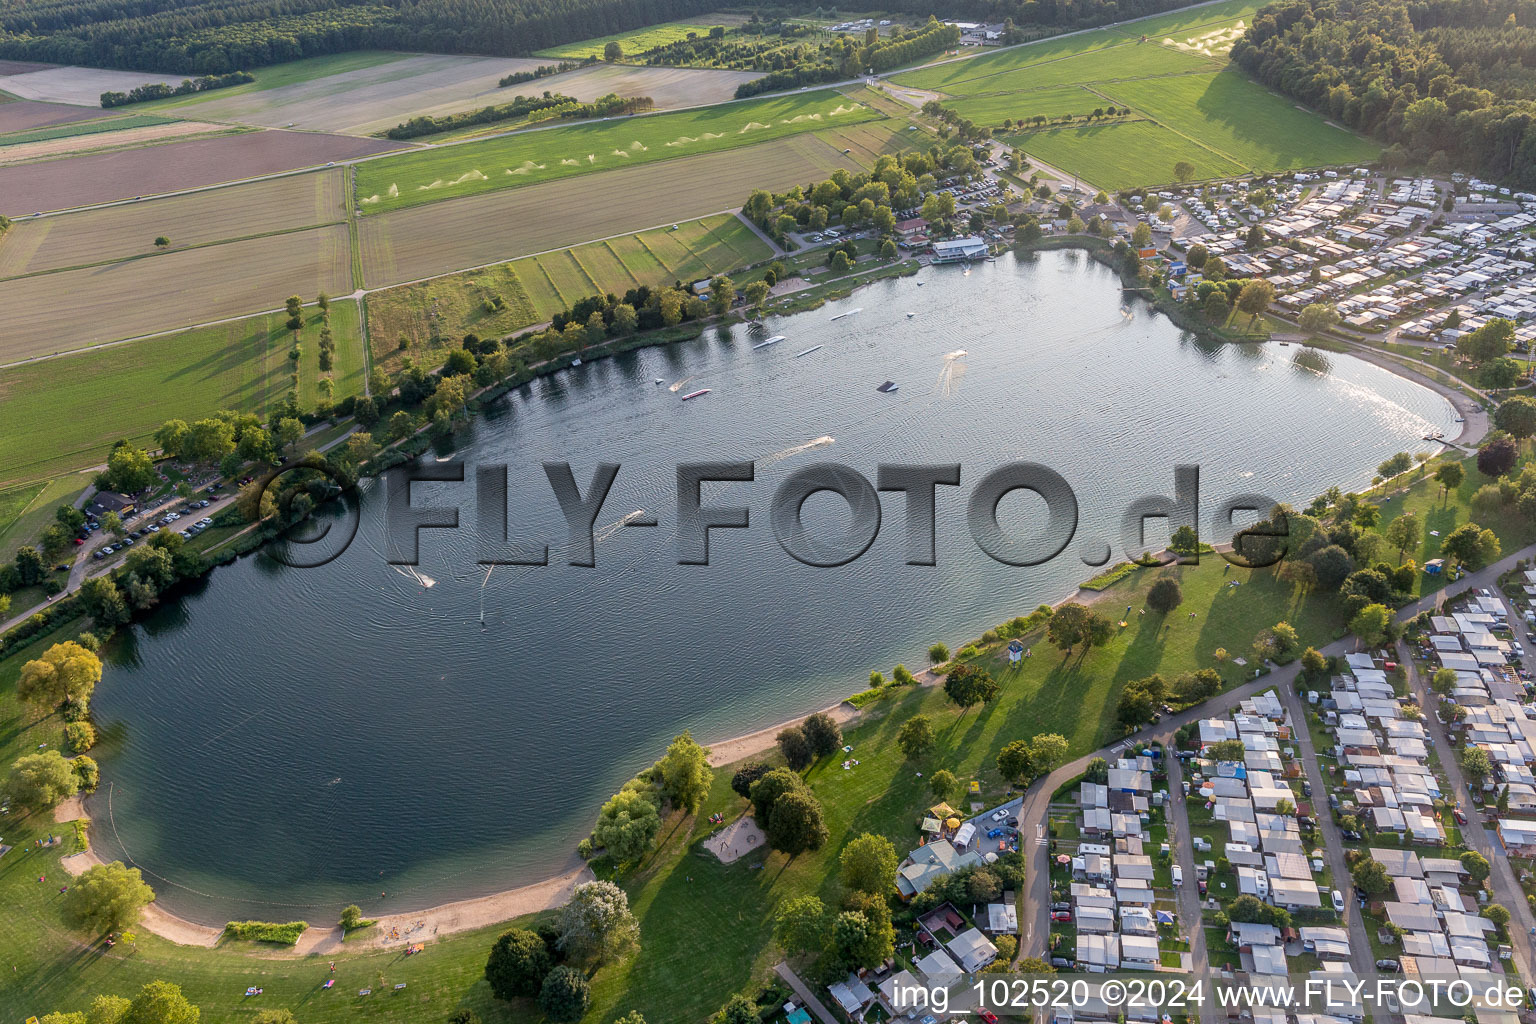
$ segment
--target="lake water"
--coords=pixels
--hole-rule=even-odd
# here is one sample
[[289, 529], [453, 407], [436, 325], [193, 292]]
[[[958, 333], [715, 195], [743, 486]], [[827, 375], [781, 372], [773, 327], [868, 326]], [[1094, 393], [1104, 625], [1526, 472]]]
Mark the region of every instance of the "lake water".
[[[1141, 303], [1127, 320], [1115, 276], [1079, 253], [1048, 253], [1035, 260], [925, 269], [918, 277], [880, 283], [820, 310], [731, 330], [562, 372], [499, 401], [452, 453], [468, 465], [509, 464], [512, 534], [551, 541], [550, 567], [485, 569], [475, 563], [473, 484], [417, 486], [415, 504], [459, 503], [465, 530], [423, 532], [417, 571], [384, 563], [382, 486], [365, 487], [358, 538], [339, 559], [319, 569], [287, 569], [260, 555], [221, 569], [117, 645], [95, 703], [106, 784], [91, 803], [101, 852], [132, 855], [172, 910], [215, 923], [234, 917], [330, 919], [331, 908], [356, 900], [371, 912], [410, 909], [536, 880], [566, 863], [603, 799], [685, 727], [708, 742], [808, 713], [862, 687], [870, 669], [921, 664], [932, 640], [956, 642], [1065, 593], [1095, 572], [1077, 558], [1085, 538], [1118, 538], [1121, 510], [1141, 494], [1171, 494], [1176, 463], [1201, 466], [1202, 536], [1214, 540], [1209, 511], [1240, 492], [1303, 503], [1331, 483], [1361, 487], [1392, 452], [1432, 450], [1423, 434], [1458, 431], [1450, 405], [1432, 392], [1357, 360], [1271, 345], [1206, 346]], [[885, 494], [882, 532], [863, 558], [837, 569], [800, 566], [777, 545], [767, 518], [772, 489], [793, 469], [833, 459], [874, 478], [879, 463], [961, 462], [962, 487], [939, 489], [938, 566], [904, 565], [902, 495]], [[1045, 463], [1069, 480], [1081, 508], [1077, 537], [1057, 560], [1032, 569], [992, 562], [969, 537], [963, 513], [972, 486], [992, 468], [1017, 459]], [[713, 532], [709, 567], [676, 564], [676, 463], [760, 459], [755, 483], [708, 486], [705, 503], [749, 505], [751, 529]], [[564, 565], [564, 523], [540, 465], [568, 459], [584, 489], [597, 462], [622, 464], [598, 524], [644, 509], [661, 521], [655, 529], [618, 529], [597, 544], [595, 569]], [[805, 506], [813, 523], [834, 531], [845, 517], [837, 500], [818, 495]], [[1037, 501], [1021, 493], [1003, 501], [1003, 522], [1024, 528]], [[783, 454], [825, 436], [832, 443]], [[788, 340], [754, 350], [771, 333]]]

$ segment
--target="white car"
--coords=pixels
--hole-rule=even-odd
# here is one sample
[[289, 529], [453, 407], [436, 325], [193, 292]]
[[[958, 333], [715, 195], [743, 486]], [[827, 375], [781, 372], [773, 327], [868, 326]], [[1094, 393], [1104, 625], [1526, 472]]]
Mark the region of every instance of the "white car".
[[1331, 893], [1332, 904], [1336, 912], [1343, 913], [1345, 905], [1343, 894], [1335, 888]]
[[1006, 807], [995, 812], [991, 816], [991, 820], [996, 821], [1003, 821], [1010, 815]]

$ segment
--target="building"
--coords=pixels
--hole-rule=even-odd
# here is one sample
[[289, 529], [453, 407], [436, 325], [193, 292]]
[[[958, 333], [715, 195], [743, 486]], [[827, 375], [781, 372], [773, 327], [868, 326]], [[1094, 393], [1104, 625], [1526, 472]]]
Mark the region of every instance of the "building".
[[989, 251], [986, 242], [980, 237], [969, 236], [961, 238], [934, 242], [932, 262], [936, 264], [974, 261], [989, 256]]
[[960, 964], [967, 973], [973, 973], [979, 971], [994, 961], [998, 955], [998, 948], [978, 929], [974, 927], [949, 940], [946, 947], [951, 956]]
[[901, 243], [910, 247], [922, 244], [927, 241], [928, 222], [920, 216], [895, 222], [895, 230]]

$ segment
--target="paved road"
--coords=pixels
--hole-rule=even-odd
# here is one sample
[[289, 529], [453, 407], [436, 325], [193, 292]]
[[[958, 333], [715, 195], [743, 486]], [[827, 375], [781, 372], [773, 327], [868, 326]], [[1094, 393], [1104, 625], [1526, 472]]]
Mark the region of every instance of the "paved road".
[[[1209, 970], [1208, 950], [1203, 926], [1197, 874], [1194, 870], [1195, 858], [1186, 800], [1183, 794], [1183, 762], [1172, 754], [1172, 731], [1164, 739], [1169, 791], [1167, 818], [1169, 842], [1174, 861], [1185, 868], [1185, 884], [1175, 889], [1177, 912], [1182, 926], [1189, 939], [1192, 970], [1198, 973]], [[1215, 1006], [1202, 1003], [1200, 1013], [1201, 1024], [1217, 1024], [1218, 1014]]]
[[[1308, 725], [1307, 709], [1294, 686], [1285, 686], [1279, 693], [1295, 732], [1293, 740], [1311, 786], [1314, 817], [1323, 836], [1323, 850], [1333, 881], [1333, 888], [1352, 897], [1351, 877], [1345, 857], [1346, 849], [1341, 831], [1333, 819], [1327, 800], [1328, 788], [1316, 755]], [[1374, 969], [1374, 958], [1362, 911], [1357, 901], [1346, 896], [1344, 918], [1349, 934], [1352, 967], [1361, 976]], [[1331, 905], [1331, 894], [1324, 890], [1322, 894], [1324, 907]]]
[[1440, 703], [1439, 697], [1431, 691], [1424, 673], [1420, 672], [1406, 647], [1398, 644], [1400, 663], [1407, 667], [1410, 686], [1425, 712], [1424, 721], [1432, 742], [1438, 751], [1443, 774], [1455, 801], [1468, 817], [1468, 824], [1462, 831], [1465, 842], [1488, 859], [1492, 868], [1490, 878], [1495, 900], [1511, 911], [1513, 918], [1509, 927], [1512, 948], [1523, 977], [1532, 978], [1533, 950], [1530, 933], [1533, 926], [1532, 913], [1498, 840], [1482, 828], [1481, 813], [1471, 799], [1470, 790], [1444, 724], [1437, 713]]
[[[1195, 707], [1164, 718], [1158, 724], [1081, 757], [1034, 781], [1025, 794], [1020, 820], [1027, 837], [1031, 824], [1047, 822], [1050, 797], [1060, 787], [1083, 772], [1094, 757], [1116, 759], [1130, 746], [1172, 736], [1183, 725], [1227, 711], [1253, 695], [1271, 688], [1299, 703], [1293, 690], [1300, 667], [1299, 661], [1227, 691]], [[1047, 956], [1046, 943], [1049, 932], [1047, 917], [1050, 900], [1048, 846], [1030, 843], [1026, 857], [1026, 899], [1021, 926], [1020, 956]], [[1494, 585], [1499, 576], [1513, 569], [1518, 560], [1536, 555], [1536, 544], [1510, 554], [1491, 565], [1462, 577], [1455, 585], [1408, 604], [1397, 613], [1397, 621], [1405, 621], [1471, 588]], [[1357, 641], [1347, 637], [1319, 648], [1324, 655], [1341, 656], [1355, 649]], [[1370, 945], [1356, 940], [1352, 929], [1352, 955], [1369, 955]], [[1349, 883], [1348, 874], [1333, 868], [1336, 883]], [[1321, 793], [1319, 776], [1312, 780], [1315, 797]], [[1316, 756], [1308, 756], [1309, 774], [1316, 769]], [[1338, 836], [1334, 831], [1330, 854], [1339, 849]], [[1306, 721], [1292, 710], [1292, 718], [1302, 727]], [[1516, 917], [1516, 926], [1530, 927], [1524, 918]], [[1531, 964], [1528, 952], [1522, 965]], [[1196, 961], [1197, 970], [1207, 966]], [[1529, 910], [1511, 910], [1528, 915]], [[1320, 822], [1329, 816], [1318, 814]], [[1525, 977], [1536, 976], [1523, 970]]]

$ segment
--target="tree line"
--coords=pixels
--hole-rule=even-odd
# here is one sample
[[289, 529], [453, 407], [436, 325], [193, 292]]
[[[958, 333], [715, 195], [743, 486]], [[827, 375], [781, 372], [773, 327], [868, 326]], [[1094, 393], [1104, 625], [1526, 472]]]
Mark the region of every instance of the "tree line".
[[589, 58], [586, 62], [574, 61], [563, 61], [553, 65], [541, 65], [531, 70], [522, 70], [513, 72], [501, 78], [498, 83], [498, 87], [504, 88], [577, 69], [588, 63], [595, 63], [596, 58]]
[[822, 82], [856, 77], [870, 71], [881, 72], [939, 53], [958, 44], [961, 30], [953, 26], [942, 24], [930, 16], [929, 22], [915, 33], [880, 37], [876, 29], [870, 29], [861, 45], [845, 35], [822, 45], [816, 62], [799, 62], [794, 66], [772, 71], [764, 77], [738, 86], [736, 96], [740, 98]]
[[100, 104], [104, 109], [147, 101], [191, 94], [229, 87], [255, 81], [255, 76], [246, 71], [236, 71], [225, 74], [204, 76], [194, 79], [187, 79], [174, 87], [166, 83], [146, 83], [127, 92], [109, 91], [100, 94]]
[[478, 125], [510, 121], [574, 120], [626, 115], [649, 109], [655, 104], [649, 96], [622, 97], [612, 92], [591, 102], [583, 103], [572, 97], [546, 90], [541, 96], [517, 96], [511, 103], [441, 116], [417, 116], [385, 132], [388, 138], [401, 140]]
[[581, 39], [624, 32], [663, 22], [705, 14], [716, 8], [712, 0], [252, 0], [235, 5], [218, 0], [38, 0], [33, 3], [0, 5], [0, 57], [187, 74], [216, 75], [310, 57], [371, 48], [515, 56]]
[[1286, 0], [1263, 7], [1232, 51], [1232, 59], [1260, 81], [1390, 145], [1383, 159], [1391, 166], [1420, 162], [1442, 172], [1453, 166], [1528, 188], [1536, 187], [1536, 90], [1529, 70], [1536, 65], [1536, 30], [1524, 26], [1533, 5], [1515, 0], [1420, 0], [1406, 5], [1375, 0]]

